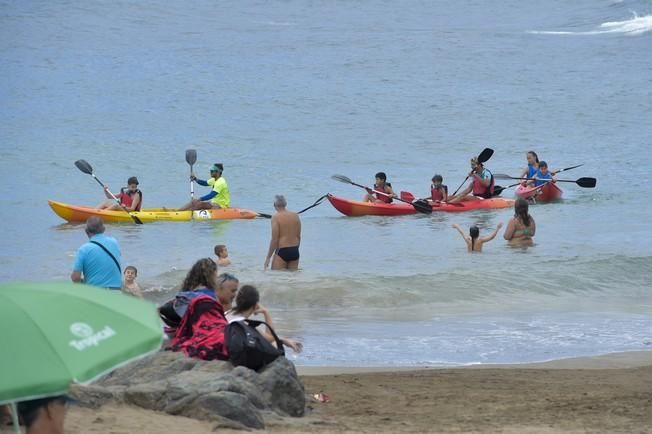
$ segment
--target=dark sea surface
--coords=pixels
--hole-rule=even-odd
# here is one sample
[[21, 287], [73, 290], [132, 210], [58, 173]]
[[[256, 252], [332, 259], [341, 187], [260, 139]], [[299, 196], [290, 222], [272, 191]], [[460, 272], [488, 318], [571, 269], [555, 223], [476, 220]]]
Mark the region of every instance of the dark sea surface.
[[[0, 183], [2, 230], [0, 281], [68, 279], [76, 250], [86, 239], [82, 226], [67, 224], [52, 212], [46, 200], [93, 206], [104, 200], [100, 186], [72, 164], [81, 157], [91, 163], [98, 177], [115, 190], [137, 174], [147, 207], [179, 207], [190, 195], [185, 149], [197, 149], [196, 173], [206, 177], [211, 163], [223, 162], [233, 205], [271, 214], [274, 194], [285, 194], [292, 210], [304, 208], [326, 193], [359, 199], [365, 191], [330, 179], [340, 173], [362, 184], [371, 184], [376, 171], [385, 171], [395, 188], [425, 196], [435, 172], [455, 191], [468, 173], [468, 160], [487, 146], [496, 151], [486, 166], [495, 173], [520, 174], [527, 150], [534, 150], [554, 169], [584, 164], [558, 178], [597, 177], [597, 188], [589, 189], [565, 182], [563, 202], [531, 206], [537, 225], [536, 245], [527, 249], [509, 248], [501, 236], [486, 245], [483, 254], [469, 254], [452, 224], [478, 225], [484, 234], [513, 215], [513, 209], [395, 217], [344, 217], [327, 202], [302, 214], [301, 271], [292, 273], [262, 273], [270, 232], [269, 220], [108, 225], [107, 233], [119, 239], [125, 263], [139, 267], [139, 282], [153, 301], [169, 298], [195, 260], [212, 254], [214, 244], [227, 244], [235, 265], [226, 270], [259, 287], [282, 333], [305, 341], [305, 351], [292, 359], [299, 365], [445, 365], [528, 362], [633, 350], [652, 350], [652, 239], [649, 156], [652, 143], [652, 4], [647, 1], [332, 1], [174, 2], [147, 0], [139, 2], [7, 1], [0, 3]], [[209, 190], [195, 186], [195, 195]]]

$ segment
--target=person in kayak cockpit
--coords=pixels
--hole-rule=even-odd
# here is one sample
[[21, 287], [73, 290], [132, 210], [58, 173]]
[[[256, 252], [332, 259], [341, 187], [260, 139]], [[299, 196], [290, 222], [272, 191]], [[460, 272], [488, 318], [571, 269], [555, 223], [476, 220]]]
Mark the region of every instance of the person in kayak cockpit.
[[383, 172], [378, 172], [375, 176], [375, 183], [372, 189], [367, 188], [367, 193], [363, 199], [364, 202], [381, 203], [392, 203], [392, 198], [395, 197], [395, 194], [390, 183], [387, 182], [387, 175]]

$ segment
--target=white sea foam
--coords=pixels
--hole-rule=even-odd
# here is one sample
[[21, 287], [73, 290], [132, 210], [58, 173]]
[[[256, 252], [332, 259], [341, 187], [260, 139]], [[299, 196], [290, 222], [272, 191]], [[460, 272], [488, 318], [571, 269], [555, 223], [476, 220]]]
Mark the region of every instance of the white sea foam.
[[620, 33], [630, 35], [640, 35], [650, 31], [652, 31], [652, 15], [639, 16], [633, 11], [633, 17], [629, 19], [621, 21], [614, 21], [602, 23], [597, 29], [588, 31], [528, 31], [528, 33], [535, 34], [566, 35], [585, 35], [608, 34]]

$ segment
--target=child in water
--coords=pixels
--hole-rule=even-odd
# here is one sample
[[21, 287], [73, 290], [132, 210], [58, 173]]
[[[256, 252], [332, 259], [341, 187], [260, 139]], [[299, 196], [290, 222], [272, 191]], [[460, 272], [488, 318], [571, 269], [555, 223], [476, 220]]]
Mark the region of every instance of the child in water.
[[457, 229], [460, 234], [464, 239], [467, 245], [468, 252], [481, 252], [484, 243], [490, 241], [495, 238], [498, 232], [503, 225], [502, 223], [499, 223], [493, 233], [486, 237], [480, 238], [479, 235], [479, 228], [475, 225], [470, 227], [469, 236], [465, 235], [463, 231], [459, 225], [455, 224], [452, 225], [453, 228]]
[[216, 256], [215, 261], [219, 267], [226, 266], [231, 264], [231, 260], [228, 256], [228, 251], [226, 245], [216, 245], [214, 248], [214, 252]]
[[136, 267], [132, 266], [127, 266], [124, 271], [124, 278], [123, 285], [122, 289], [124, 293], [134, 296], [138, 298], [143, 298], [142, 292], [139, 286], [135, 280], [137, 276], [137, 271]]

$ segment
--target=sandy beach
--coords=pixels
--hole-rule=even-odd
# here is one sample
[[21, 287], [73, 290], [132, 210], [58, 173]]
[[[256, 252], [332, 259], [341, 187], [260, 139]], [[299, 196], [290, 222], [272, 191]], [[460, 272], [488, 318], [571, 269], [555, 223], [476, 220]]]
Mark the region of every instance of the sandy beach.
[[[307, 394], [326, 393], [332, 401], [325, 403], [314, 400], [309, 402], [307, 416], [289, 421], [268, 421], [267, 432], [314, 432], [318, 433], [375, 432], [506, 433], [578, 433], [592, 432], [645, 433], [652, 432], [652, 352], [634, 352], [525, 365], [482, 366], [444, 369], [299, 368]], [[102, 433], [122, 434], [129, 433], [157, 434], [163, 432], [175, 433], [242, 432], [208, 422], [173, 416], [132, 407], [111, 404], [96, 410], [75, 406], [70, 409], [66, 423], [66, 432], [71, 434]]]

